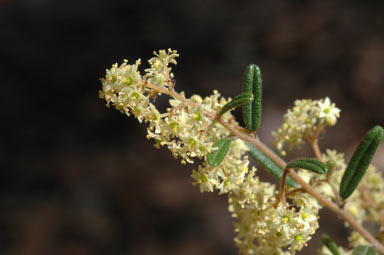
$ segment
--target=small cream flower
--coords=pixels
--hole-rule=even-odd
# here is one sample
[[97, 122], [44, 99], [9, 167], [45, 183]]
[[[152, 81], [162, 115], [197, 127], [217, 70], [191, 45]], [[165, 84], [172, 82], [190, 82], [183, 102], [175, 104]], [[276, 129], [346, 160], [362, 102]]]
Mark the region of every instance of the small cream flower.
[[327, 124], [331, 126], [335, 125], [337, 120], [337, 118], [339, 118], [341, 110], [335, 106], [335, 104], [330, 101], [329, 97], [324, 98], [326, 99], [319, 101], [318, 104], [320, 108], [320, 113], [319, 118], [321, 118], [325, 119]]

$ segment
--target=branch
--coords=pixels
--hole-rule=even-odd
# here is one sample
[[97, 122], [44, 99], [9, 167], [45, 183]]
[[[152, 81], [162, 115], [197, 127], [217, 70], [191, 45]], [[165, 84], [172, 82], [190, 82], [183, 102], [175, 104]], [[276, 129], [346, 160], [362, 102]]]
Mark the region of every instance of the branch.
[[[369, 242], [375, 247], [378, 252], [384, 255], [384, 246], [377, 240], [346, 211], [340, 208], [334, 203], [321, 195], [302, 179], [296, 172], [291, 169], [288, 169], [290, 175], [294, 179], [301, 185], [303, 189], [315, 198], [324, 206], [333, 211], [347, 222], [354, 230], [358, 232]], [[232, 125], [228, 123], [215, 113], [207, 112], [205, 114], [212, 119], [216, 120], [234, 135], [247, 142], [253, 145], [274, 161], [284, 169], [286, 168], [286, 162], [275, 154], [272, 150], [262, 143], [258, 138], [242, 132], [240, 127], [236, 124]], [[173, 97], [192, 107], [197, 107], [199, 106], [173, 90], [168, 90], [146, 83], [144, 86]], [[316, 157], [321, 158], [320, 150], [318, 150]]]
[[[299, 176], [296, 172], [289, 168], [289, 173], [293, 179], [294, 179], [301, 185], [304, 190], [310, 194], [315, 198], [324, 206], [328, 208], [334, 212], [342, 218], [349, 224], [351, 228], [358, 232], [369, 242], [374, 246], [379, 253], [384, 254], [384, 246], [370, 233], [352, 217], [349, 213], [342, 209], [337, 206], [337, 205], [320, 194], [315, 190]], [[232, 133], [248, 143], [250, 143], [256, 147], [271, 159], [274, 161], [284, 169], [286, 168], [286, 163], [279, 157], [274, 153], [265, 145], [257, 138], [253, 138], [245, 134], [241, 133], [235, 128], [230, 125], [222, 119], [218, 121]]]

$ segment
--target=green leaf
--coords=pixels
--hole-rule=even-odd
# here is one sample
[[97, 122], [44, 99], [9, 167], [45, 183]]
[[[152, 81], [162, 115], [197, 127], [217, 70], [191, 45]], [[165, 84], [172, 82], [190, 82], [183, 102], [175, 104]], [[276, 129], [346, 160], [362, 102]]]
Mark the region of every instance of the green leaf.
[[250, 102], [253, 100], [253, 96], [252, 93], [244, 93], [240, 95], [235, 97], [235, 98], [223, 106], [223, 107], [220, 112], [220, 116], [221, 115], [228, 111], [232, 109]]
[[312, 158], [299, 158], [292, 161], [287, 164], [286, 168], [298, 168], [307, 170], [320, 174], [324, 174], [326, 173], [328, 169], [327, 165], [323, 163], [316, 159]]
[[352, 255], [375, 255], [376, 253], [375, 249], [373, 247], [362, 245], [358, 246], [353, 250], [353, 251]]
[[340, 184], [340, 196], [345, 199], [349, 197], [357, 187], [365, 173], [378, 147], [382, 141], [384, 137], [384, 129], [380, 126], [374, 126], [366, 135], [360, 143], [352, 157], [345, 171]]
[[251, 64], [247, 67], [245, 74], [244, 80], [244, 84], [243, 93], [253, 93], [253, 101], [243, 105], [243, 117], [244, 123], [247, 129], [251, 131], [257, 131], [260, 124], [262, 103], [262, 77], [260, 68], [257, 65]]
[[[281, 181], [282, 176], [284, 171], [284, 169], [277, 164], [257, 148], [251, 144], [247, 144], [247, 145], [249, 149], [249, 153], [251, 157], [255, 159], [257, 163], [261, 165], [266, 171], [270, 173], [276, 177]], [[291, 187], [297, 188], [301, 186], [289, 175], [288, 175], [286, 179], [286, 184]]]
[[328, 235], [324, 234], [323, 234], [321, 239], [324, 246], [325, 245], [327, 247], [330, 252], [334, 255], [340, 255], [337, 245], [332, 241]]
[[218, 166], [224, 159], [229, 150], [231, 142], [231, 140], [227, 138], [222, 138], [215, 143], [214, 146], [218, 148], [207, 155], [207, 161], [210, 166]]
[[253, 131], [257, 131], [259, 127], [261, 118], [262, 104], [262, 76], [260, 68], [257, 66], [255, 66], [254, 80], [253, 91], [254, 100], [252, 103], [252, 119]]
[[[252, 93], [253, 91], [254, 74], [255, 70], [255, 65], [250, 64], [252, 65], [248, 65], [245, 74], [244, 78], [244, 82], [243, 93]], [[242, 113], [243, 115], [243, 120], [245, 125], [247, 129], [252, 131], [252, 102], [248, 102], [250, 103], [244, 104]]]

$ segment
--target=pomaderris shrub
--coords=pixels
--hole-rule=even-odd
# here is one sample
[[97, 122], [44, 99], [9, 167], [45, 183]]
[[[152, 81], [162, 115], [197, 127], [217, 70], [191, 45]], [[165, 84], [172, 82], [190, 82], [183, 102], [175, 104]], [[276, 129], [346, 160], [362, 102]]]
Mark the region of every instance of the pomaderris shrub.
[[[140, 60], [130, 65], [126, 59], [122, 64], [113, 64], [102, 80], [102, 88], [99, 96], [107, 101], [107, 107], [112, 106], [128, 116], [133, 115], [138, 121], [147, 123], [147, 139], [153, 139], [156, 148], [167, 147], [175, 158], [180, 160], [182, 164], [193, 163], [195, 159], [201, 164], [192, 171], [193, 185], [199, 186], [201, 192], [217, 192], [228, 196], [229, 210], [232, 215], [237, 236], [234, 240], [241, 254], [283, 255], [294, 254], [308, 244], [312, 236], [319, 227], [318, 218], [319, 209], [326, 207], [336, 213], [352, 231], [348, 239], [353, 249], [349, 250], [337, 246], [327, 235], [323, 236], [323, 248], [318, 254], [384, 254], [384, 180], [379, 171], [369, 163], [384, 137], [383, 127], [378, 126], [372, 128], [362, 140], [349, 163], [345, 163], [343, 154], [328, 148], [322, 153], [317, 142], [319, 136], [329, 126], [335, 125], [340, 115], [340, 110], [328, 97], [317, 100], [304, 99], [295, 101], [293, 107], [285, 113], [282, 127], [272, 134], [276, 137], [275, 144], [282, 157], [286, 155], [285, 145], [290, 149], [308, 142], [313, 148], [314, 158], [300, 158], [287, 163], [259, 140], [257, 132], [261, 114], [261, 71], [256, 65], [249, 65], [245, 73], [243, 93], [233, 99], [221, 97], [218, 91], [209, 96], [192, 95], [188, 97], [182, 92], [176, 92], [171, 65], [176, 65], [177, 51], [169, 49], [154, 52], [154, 57], [148, 60], [150, 66], [142, 74], [139, 70]], [[258, 180], [257, 171], [269, 171], [281, 180], [279, 190], [273, 184]], [[165, 112], [159, 112], [154, 103], [154, 99], [163, 94], [170, 96], [169, 105]], [[241, 126], [231, 113], [235, 107], [242, 107], [245, 127]], [[362, 225], [367, 222], [377, 225], [378, 233], [371, 234]], [[258, 170], [249, 164], [248, 153], [262, 166], [264, 170]]]

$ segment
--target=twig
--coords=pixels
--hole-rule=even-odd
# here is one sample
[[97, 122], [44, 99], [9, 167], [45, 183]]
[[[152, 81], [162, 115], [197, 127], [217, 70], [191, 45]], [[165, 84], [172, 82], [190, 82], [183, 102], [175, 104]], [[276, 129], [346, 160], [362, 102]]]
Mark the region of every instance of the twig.
[[322, 158], [320, 149], [318, 143], [318, 137], [322, 129], [319, 122], [316, 130], [314, 135], [306, 137], [306, 140], [310, 143], [316, 157], [319, 161], [322, 161]]
[[317, 137], [316, 139], [313, 139], [313, 141], [311, 143], [312, 148], [316, 157], [319, 161], [322, 161], [322, 158], [320, 150], [318, 143]]
[[281, 201], [284, 206], [288, 205], [286, 204], [285, 189], [285, 184], [287, 175], [289, 171], [287, 168], [285, 168], [282, 176], [280, 188], [279, 197], [276, 201], [274, 205], [276, 207]]

